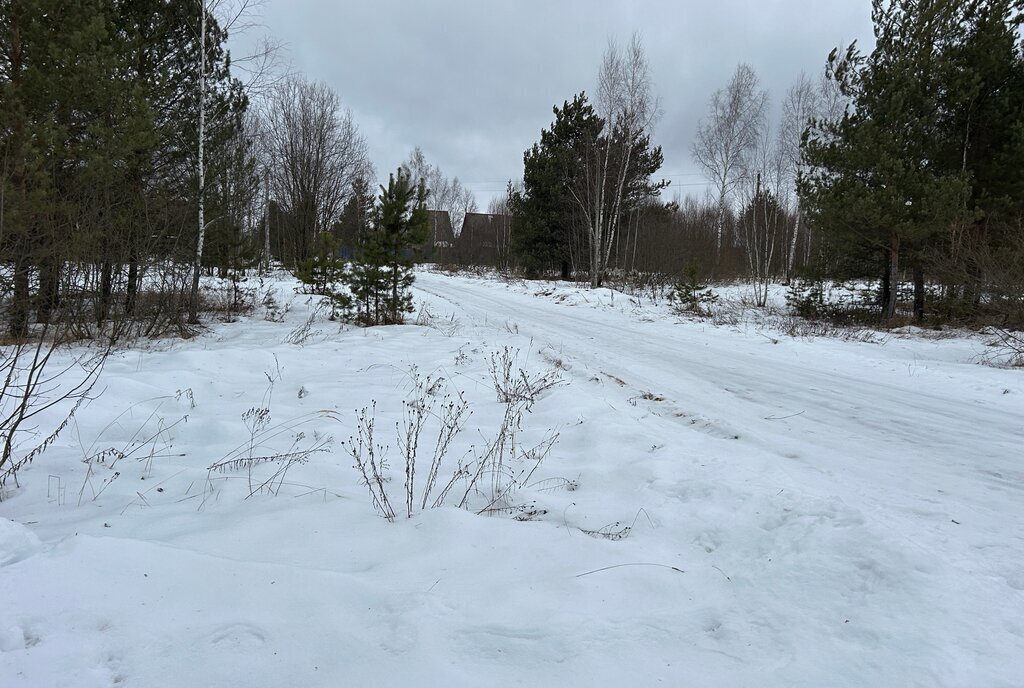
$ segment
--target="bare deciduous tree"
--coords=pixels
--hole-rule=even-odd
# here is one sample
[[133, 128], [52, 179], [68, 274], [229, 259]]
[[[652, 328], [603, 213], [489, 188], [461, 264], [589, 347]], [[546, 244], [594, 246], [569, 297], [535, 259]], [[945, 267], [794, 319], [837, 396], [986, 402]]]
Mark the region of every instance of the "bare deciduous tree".
[[779, 128], [779, 151], [784, 160], [786, 176], [785, 196], [780, 201], [793, 199], [790, 209], [794, 215], [794, 222], [786, 256], [785, 273], [787, 280], [792, 276], [801, 226], [801, 210], [798, 197], [794, 192], [800, 168], [801, 158], [800, 146], [802, 137], [810, 122], [817, 117], [821, 108], [821, 92], [805, 73], [801, 73], [797, 80], [787, 91], [782, 104], [782, 117]]
[[781, 241], [786, 222], [785, 206], [790, 187], [788, 157], [781, 143], [783, 139], [781, 132], [773, 137], [768, 126], [762, 125], [756, 136], [753, 148], [748, 152], [737, 188], [739, 199], [742, 205], [739, 222], [747, 260], [749, 275], [756, 305], [762, 307], [767, 304], [768, 288], [776, 272], [776, 253], [781, 247]]
[[427, 202], [428, 209], [448, 212], [454, 233], [458, 235], [461, 231], [466, 214], [477, 212], [478, 208], [473, 192], [462, 184], [457, 176], [449, 179], [439, 167], [428, 162], [422, 149], [416, 146], [402, 167], [414, 184], [423, 179], [429, 191]]
[[268, 162], [271, 195], [292, 225], [292, 257], [299, 260], [308, 257], [316, 235], [332, 227], [338, 219], [354, 179], [367, 174], [370, 167], [365, 141], [348, 110], [342, 110], [338, 96], [325, 85], [289, 76], [272, 91], [265, 110], [263, 133]]
[[830, 122], [835, 122], [841, 119], [851, 101], [850, 95], [843, 92], [842, 87], [839, 81], [830, 77], [830, 72], [828, 68], [821, 72], [818, 87], [818, 119]]
[[716, 252], [720, 257], [724, 231], [724, 222], [731, 195], [740, 180], [748, 158], [757, 144], [758, 133], [763, 126], [767, 97], [766, 91], [760, 89], [758, 76], [749, 65], [741, 62], [725, 88], [716, 91], [711, 97], [708, 115], [700, 124], [691, 152], [692, 156], [714, 185], [718, 202], [718, 216], [716, 220]]
[[452, 197], [453, 197], [452, 207], [450, 211], [453, 227], [458, 227], [460, 232], [467, 214], [478, 212], [478, 207], [474, 194], [470, 189], [461, 185], [458, 178], [454, 178], [455, 192]]

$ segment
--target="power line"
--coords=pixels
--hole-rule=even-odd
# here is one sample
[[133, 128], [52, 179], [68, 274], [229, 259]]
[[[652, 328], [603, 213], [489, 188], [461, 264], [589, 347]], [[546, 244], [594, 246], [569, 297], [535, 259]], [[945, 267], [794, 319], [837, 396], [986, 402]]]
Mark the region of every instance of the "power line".
[[[464, 186], [497, 185], [502, 185], [502, 189], [507, 182], [507, 179], [501, 180], [488, 180], [466, 181], [459, 179], [460, 183]], [[668, 174], [656, 174], [651, 176], [659, 178], [692, 177], [702, 177], [703, 173], [670, 173]]]

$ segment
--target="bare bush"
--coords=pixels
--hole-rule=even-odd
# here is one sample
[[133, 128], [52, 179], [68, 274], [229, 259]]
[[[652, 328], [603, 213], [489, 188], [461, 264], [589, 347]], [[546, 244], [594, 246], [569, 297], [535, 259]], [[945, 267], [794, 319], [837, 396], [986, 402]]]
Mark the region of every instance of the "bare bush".
[[821, 337], [865, 343], [884, 343], [889, 337], [874, 330], [860, 326], [838, 324], [827, 320], [813, 320], [794, 315], [775, 317], [772, 322], [773, 329], [791, 337], [809, 339]]
[[[403, 419], [396, 424], [396, 445], [404, 474], [403, 490], [404, 512], [408, 519], [418, 512], [448, 504], [467, 510], [476, 496], [481, 496], [483, 501], [473, 508], [479, 513], [514, 511], [521, 517], [531, 511], [528, 507], [517, 508], [513, 496], [518, 489], [526, 485], [559, 438], [557, 433], [550, 433], [536, 445], [524, 447], [519, 440], [524, 413], [534, 401], [529, 397], [520, 395], [506, 398], [498, 428], [480, 451], [469, 450], [451, 471], [447, 480], [440, 482], [444, 462], [471, 414], [468, 404], [460, 392], [446, 393], [447, 383], [442, 378], [420, 377], [414, 369], [412, 373], [413, 388], [409, 398], [403, 402]], [[343, 446], [353, 459], [376, 510], [388, 521], [396, 520], [398, 513], [389, 485], [393, 470], [386, 459], [392, 447], [376, 439], [376, 401], [356, 413], [357, 431]], [[432, 426], [436, 437], [422, 486], [417, 483], [418, 472], [422, 466], [421, 440], [428, 426]]]
[[375, 420], [376, 402], [374, 401], [370, 409], [364, 408], [357, 413], [357, 434], [344, 443], [345, 448], [355, 461], [355, 467], [360, 471], [364, 483], [368, 489], [374, 507], [389, 522], [396, 520], [396, 513], [391, 503], [385, 483], [385, 475], [389, 467], [386, 460], [387, 448], [375, 440]]
[[50, 446], [71, 421], [80, 407], [92, 398], [91, 393], [109, 353], [110, 348], [86, 349], [76, 354], [70, 352], [65, 360], [53, 359], [61, 344], [47, 337], [49, 328], [45, 326], [34, 341], [20, 339], [0, 346], [0, 489], [12, 477], [17, 485], [17, 474]]
[[[470, 413], [468, 404], [460, 393], [439, 395], [446, 384], [442, 378], [420, 377], [414, 369], [411, 373], [413, 381], [413, 390], [408, 400], [403, 401], [403, 419], [396, 425], [397, 447], [401, 453], [405, 479], [403, 492], [406, 517], [411, 518], [415, 512], [441, 506], [456, 483], [467, 475], [467, 470], [460, 463], [440, 491], [435, 493], [443, 462], [456, 437], [463, 429]], [[370, 494], [374, 507], [389, 521], [395, 521], [397, 514], [387, 487], [389, 468], [387, 457], [390, 448], [375, 440], [376, 401], [369, 408], [364, 408], [357, 413], [357, 434], [344, 443], [345, 448], [354, 461]], [[431, 420], [436, 426], [436, 437], [423, 484], [418, 493], [416, 484], [417, 468], [420, 462], [420, 441], [426, 426]]]
[[995, 336], [986, 343], [990, 350], [980, 356], [979, 359], [983, 364], [1013, 367], [1024, 367], [1024, 334], [999, 328], [992, 328], [988, 331]]
[[[191, 389], [184, 389], [170, 395], [161, 396], [131, 405], [112, 420], [98, 433], [88, 448], [79, 440], [84, 456], [82, 461], [86, 466], [86, 473], [78, 493], [79, 507], [86, 499], [96, 501], [111, 483], [122, 474], [117, 468], [121, 462], [133, 461], [142, 466], [140, 479], [145, 480], [152, 476], [155, 460], [180, 455], [171, 452], [173, 438], [171, 432], [176, 427], [187, 422], [188, 413], [169, 421], [162, 408], [169, 402], [187, 400], [190, 408], [194, 408], [195, 404]], [[122, 419], [133, 414], [141, 406], [153, 404], [153, 408], [127, 440], [103, 446], [101, 441], [110, 429], [121, 424]], [[102, 475], [98, 489], [93, 480]]]
[[318, 318], [323, 315], [330, 307], [329, 301], [325, 299], [318, 299], [314, 297], [310, 297], [306, 302], [310, 307], [308, 316], [304, 322], [292, 330], [286, 337], [284, 341], [287, 343], [301, 346], [311, 339], [316, 333], [313, 326]]
[[[206, 485], [200, 510], [214, 491], [214, 475], [232, 473], [244, 471], [248, 490], [247, 499], [259, 493], [278, 495], [285, 484], [288, 472], [295, 466], [306, 463], [314, 454], [327, 452], [333, 442], [333, 438], [314, 429], [309, 436], [305, 430], [310, 424], [323, 419], [338, 421], [337, 415], [332, 412], [324, 410], [298, 417], [277, 425], [272, 425], [270, 409], [268, 405], [249, 409], [241, 416], [249, 435], [246, 440], [208, 467]], [[288, 442], [287, 448], [283, 448], [283, 442]]]
[[414, 324], [419, 326], [432, 328], [447, 337], [453, 337], [461, 330], [461, 323], [455, 316], [454, 311], [449, 317], [439, 317], [434, 314], [427, 303], [422, 303], [418, 312]]
[[562, 382], [558, 369], [549, 370], [543, 373], [531, 375], [517, 365], [520, 350], [507, 346], [500, 351], [491, 354], [489, 369], [498, 402], [509, 404], [525, 403], [529, 407], [534, 403], [540, 394]]

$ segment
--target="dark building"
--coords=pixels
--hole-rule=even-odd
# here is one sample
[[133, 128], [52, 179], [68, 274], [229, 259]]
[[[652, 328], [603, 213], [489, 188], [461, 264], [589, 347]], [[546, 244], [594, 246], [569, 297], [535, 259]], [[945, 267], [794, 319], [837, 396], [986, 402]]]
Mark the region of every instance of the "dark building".
[[455, 244], [455, 238], [451, 219], [448, 211], [438, 210], [429, 210], [428, 215], [429, 232], [427, 241], [419, 248], [418, 255], [421, 260], [432, 262], [445, 262], [449, 260], [451, 252]]
[[511, 216], [503, 214], [466, 213], [462, 230], [456, 242], [455, 260], [461, 264], [505, 268], [508, 264], [511, 234]]

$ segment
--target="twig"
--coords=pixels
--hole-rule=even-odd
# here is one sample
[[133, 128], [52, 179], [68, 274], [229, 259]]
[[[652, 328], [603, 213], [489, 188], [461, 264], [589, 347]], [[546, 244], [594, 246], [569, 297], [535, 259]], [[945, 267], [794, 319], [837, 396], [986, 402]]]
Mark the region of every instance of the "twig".
[[792, 414], [784, 416], [767, 416], [762, 419], [769, 420], [780, 420], [792, 418], [801, 415], [805, 413], [803, 409], [802, 411]]
[[577, 578], [617, 568], [633, 566], [645, 566], [665, 568], [681, 573], [685, 573], [685, 571], [677, 567], [658, 563], [640, 562], [636, 562], [632, 563], [626, 563], [608, 566], [585, 572], [574, 576]]

